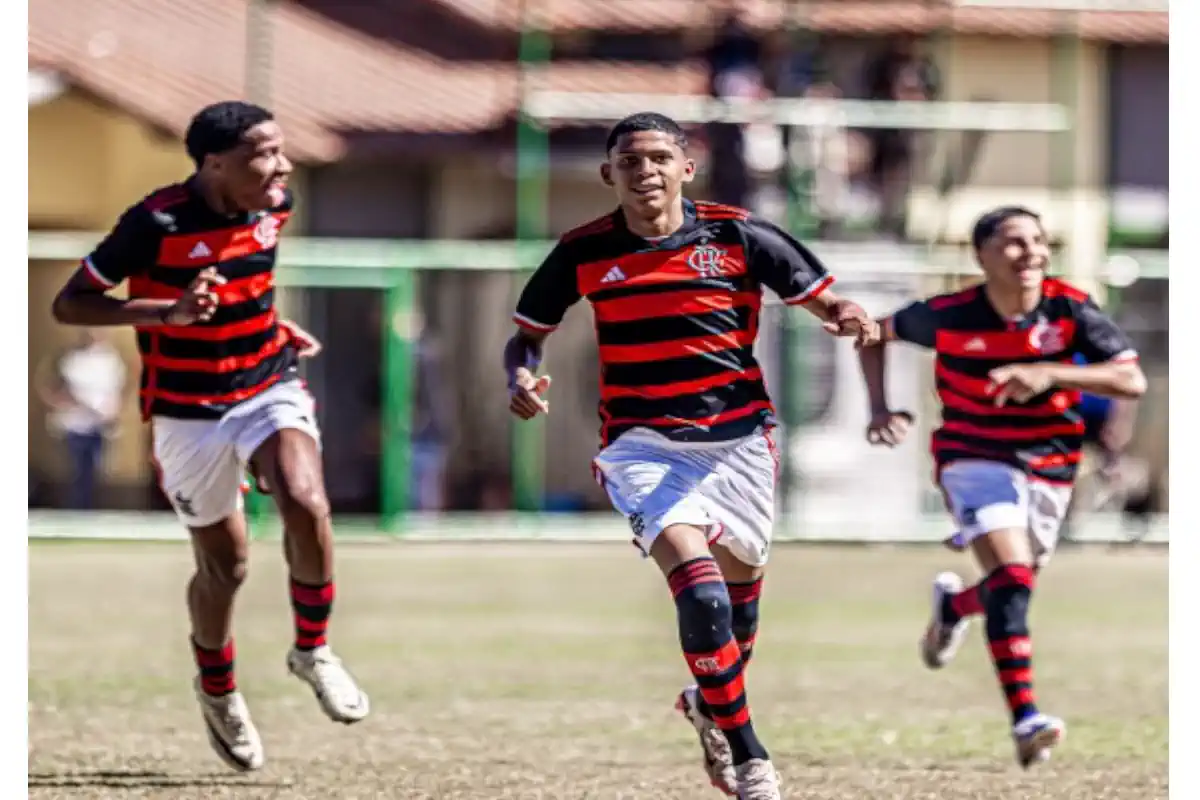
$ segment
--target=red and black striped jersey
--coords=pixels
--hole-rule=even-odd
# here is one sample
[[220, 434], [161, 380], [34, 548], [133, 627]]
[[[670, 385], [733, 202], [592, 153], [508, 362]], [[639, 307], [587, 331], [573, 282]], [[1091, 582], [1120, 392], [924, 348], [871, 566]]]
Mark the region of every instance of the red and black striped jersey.
[[107, 290], [128, 279], [130, 298], [177, 299], [201, 270], [213, 266], [229, 282], [216, 288], [221, 300], [212, 320], [187, 326], [148, 326], [135, 329], [143, 366], [140, 389], [142, 415], [192, 419], [215, 419], [237, 404], [259, 394], [273, 384], [296, 375], [298, 356], [286, 330], [278, 324], [273, 293], [277, 240], [291, 210], [291, 193], [280, 207], [267, 211], [225, 216], [213, 210], [189, 181], [159, 189], [125, 212], [109, 234], [82, 263], [93, 281]]
[[890, 326], [895, 338], [935, 350], [936, 389], [942, 408], [942, 426], [932, 434], [932, 449], [938, 468], [958, 459], [987, 459], [1011, 464], [1042, 480], [1065, 483], [1073, 482], [1080, 458], [1085, 430], [1078, 392], [1053, 389], [1026, 402], [995, 407], [988, 372], [1007, 364], [1046, 362], [1070, 363], [1077, 353], [1090, 363], [1138, 358], [1129, 339], [1086, 293], [1058, 279], [1047, 279], [1043, 284], [1041, 300], [1033, 312], [1018, 320], [1004, 320], [987, 298], [982, 285], [910, 304], [891, 317]]
[[529, 280], [516, 306], [515, 323], [536, 332], [552, 332], [572, 304], [586, 297], [593, 306], [601, 366], [601, 438], [606, 445], [631, 428], [648, 427], [678, 441], [724, 441], [748, 435], [761, 426], [774, 424], [774, 414], [754, 352], [764, 285], [788, 303], [800, 303], [817, 295], [834, 281], [813, 253], [779, 228], [735, 207], [686, 201], [684, 225], [672, 235], [653, 242], [630, 232], [620, 209], [565, 235]]

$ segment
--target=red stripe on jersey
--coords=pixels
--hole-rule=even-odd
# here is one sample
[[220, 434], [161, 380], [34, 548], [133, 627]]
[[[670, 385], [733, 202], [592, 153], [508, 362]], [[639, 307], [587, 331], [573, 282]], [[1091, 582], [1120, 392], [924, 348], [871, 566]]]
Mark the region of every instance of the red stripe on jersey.
[[253, 318], [225, 325], [211, 326], [192, 325], [188, 326], [158, 326], [138, 329], [160, 334], [169, 338], [210, 341], [223, 341], [259, 333], [269, 329], [276, 321], [276, 312], [272, 310]]
[[1044, 297], [1056, 297], [1063, 296], [1080, 303], [1084, 303], [1089, 299], [1089, 295], [1084, 291], [1060, 279], [1053, 278], [1043, 280], [1042, 293]]
[[944, 382], [957, 393], [978, 399], [990, 400], [996, 394], [996, 388], [992, 386], [990, 380], [964, 375], [951, 370], [939, 360], [935, 365], [935, 378]]
[[980, 416], [1037, 417], [1059, 417], [1079, 401], [1076, 393], [1061, 391], [1052, 395], [1047, 403], [1029, 406], [1013, 406], [1007, 405], [999, 407], [990, 402], [984, 403], [976, 402], [952, 391], [938, 390], [938, 398], [945, 408]]
[[756, 307], [761, 299], [759, 292], [745, 292], [725, 293], [702, 289], [671, 292], [644, 294], [596, 301], [593, 305], [596, 322], [604, 323], [637, 321], [644, 319], [705, 313], [730, 310], [737, 307]]
[[956, 420], [943, 421], [942, 431], [984, 440], [1007, 441], [1023, 441], [1047, 439], [1063, 436], [1080, 436], [1086, 431], [1082, 421], [1077, 423], [1065, 422], [1047, 425], [1026, 427], [1006, 427], [994, 426], [984, 427]]
[[1023, 330], [989, 331], [970, 331], [938, 330], [936, 334], [935, 347], [938, 353], [957, 357], [993, 360], [1008, 360], [1036, 356], [1051, 356], [1061, 353], [1069, 348], [1075, 334], [1076, 322], [1070, 319], [1063, 319]]
[[280, 380], [284, 375], [276, 373], [263, 382], [255, 386], [224, 394], [214, 395], [184, 394], [156, 389], [152, 390], [148, 389], [142, 392], [143, 402], [161, 400], [179, 405], [230, 405], [244, 401], [260, 394]]
[[749, 331], [733, 331], [733, 332], [637, 345], [608, 345], [599, 347], [601, 361], [605, 364], [648, 362], [687, 357], [723, 351], [753, 345], [754, 335]]
[[278, 230], [287, 222], [290, 212], [274, 212], [250, 224], [205, 232], [164, 237], [161, 243], [157, 263], [161, 267], [198, 268], [212, 264], [238, 259], [276, 246]]
[[160, 189], [149, 196], [143, 201], [143, 205], [149, 212], [162, 211], [185, 202], [191, 196], [188, 190], [183, 184], [176, 184]]
[[1055, 468], [1070, 465], [1075, 465], [1080, 463], [1082, 459], [1082, 451], [1076, 451], [1066, 454], [1060, 453], [1046, 456], [1032, 457], [1028, 460], [1028, 464], [1032, 469], [1039, 470]]
[[761, 368], [756, 367], [748, 370], [732, 370], [699, 379], [663, 384], [640, 386], [603, 386], [601, 392], [602, 401], [608, 401], [619, 398], [629, 398], [662, 399], [698, 393], [741, 380], [758, 380], [762, 378]]
[[[652, 251], [630, 254], [616, 258], [582, 264], [578, 267], [577, 278], [580, 293], [586, 296], [602, 290], [687, 281], [700, 277], [700, 273], [688, 263], [694, 252], [695, 248], [676, 251]], [[746, 274], [746, 267], [743, 248], [739, 246], [715, 247], [723, 253], [718, 264], [712, 266], [720, 268], [720, 277], [734, 277]], [[607, 283], [601, 282], [614, 266], [620, 266], [624, 279]]]
[[953, 294], [935, 297], [932, 298], [927, 302], [932, 310], [940, 310], [967, 303], [975, 299], [982, 288], [978, 285]]
[[244, 356], [233, 356], [214, 360], [210, 359], [192, 359], [172, 358], [153, 353], [144, 355], [142, 361], [146, 367], [183, 372], [224, 373], [253, 368], [265, 359], [275, 355], [283, 348], [290, 339], [290, 335], [284, 328], [280, 328], [275, 337], [256, 353]]
[[578, 226], [568, 231], [560, 237], [560, 241], [564, 242], [590, 235], [594, 235], [614, 228], [614, 221], [611, 213], [604, 216]]
[[[217, 295], [221, 304], [232, 304], [257, 299], [273, 288], [273, 273], [264, 273], [247, 278], [232, 281], [212, 288]], [[137, 277], [130, 280], [130, 296], [151, 299], [177, 299], [184, 294], [184, 290], [142, 277]]]
[[705, 201], [696, 201], [694, 205], [698, 219], [714, 219], [718, 218], [747, 219], [751, 213], [746, 209], [735, 206]]

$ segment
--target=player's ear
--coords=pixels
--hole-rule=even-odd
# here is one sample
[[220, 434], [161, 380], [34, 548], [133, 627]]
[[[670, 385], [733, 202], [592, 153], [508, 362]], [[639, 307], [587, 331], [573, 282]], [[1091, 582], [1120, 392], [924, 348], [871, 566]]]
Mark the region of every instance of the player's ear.
[[685, 161], [682, 179], [683, 184], [692, 182], [695, 176], [696, 168], [696, 163], [694, 159], [688, 158]]
[[609, 187], [613, 187], [614, 183], [612, 177], [611, 165], [607, 162], [605, 162], [600, 165], [600, 172], [601, 178], [604, 184]]

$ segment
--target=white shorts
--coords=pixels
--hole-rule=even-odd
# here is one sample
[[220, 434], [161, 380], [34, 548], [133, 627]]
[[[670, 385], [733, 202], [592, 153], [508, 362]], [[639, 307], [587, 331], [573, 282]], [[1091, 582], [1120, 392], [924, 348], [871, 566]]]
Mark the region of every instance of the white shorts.
[[959, 528], [953, 540], [957, 546], [965, 547], [974, 539], [992, 531], [1009, 528], [1028, 530], [1037, 566], [1042, 566], [1048, 561], [1056, 546], [1060, 529], [1067, 512], [1072, 490], [1070, 486], [1054, 484], [1031, 478], [1017, 468], [998, 462], [971, 459], [951, 462], [941, 470], [940, 482], [949, 509]]
[[597, 455], [593, 463], [597, 478], [607, 492], [616, 510], [627, 517], [634, 534], [634, 542], [647, 556], [657, 535], [671, 524], [687, 524], [704, 530], [711, 544], [720, 543], [744, 563], [757, 568], [767, 563], [775, 508], [774, 496], [778, 456], [769, 430], [733, 441], [712, 443], [678, 443], [646, 428], [629, 430]]
[[161, 487], [182, 523], [189, 527], [201, 527], [218, 522], [236, 513], [242, 506], [241, 487], [245, 466], [258, 448], [273, 434], [284, 429], [299, 429], [320, 443], [320, 434], [316, 422], [314, 400], [300, 381], [290, 380], [267, 389], [263, 393], [232, 408], [223, 417], [213, 420], [178, 419], [156, 416], [152, 418], [153, 452]]

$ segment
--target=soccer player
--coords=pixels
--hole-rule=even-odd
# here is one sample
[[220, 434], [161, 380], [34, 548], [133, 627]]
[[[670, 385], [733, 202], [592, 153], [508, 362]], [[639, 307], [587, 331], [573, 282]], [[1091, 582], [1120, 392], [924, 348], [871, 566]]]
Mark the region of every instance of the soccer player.
[[[1022, 207], [1003, 207], [983, 215], [973, 228], [972, 243], [986, 280], [973, 288], [912, 303], [883, 321], [883, 341], [861, 349], [860, 358], [872, 408], [867, 440], [876, 445], [895, 446], [906, 434], [912, 416], [891, 410], [885, 394], [885, 342], [899, 340], [936, 351], [936, 385], [944, 421], [931, 440], [939, 484], [958, 529], [955, 544], [970, 548], [986, 578], [969, 588], [956, 573], [942, 573], [934, 579], [932, 617], [920, 646], [926, 666], [939, 669], [955, 656], [973, 616], [984, 616], [988, 647], [1009, 708], [1018, 762], [1024, 767], [1046, 759], [1065, 733], [1064, 721], [1041, 712], [1035, 697], [1028, 612], [1038, 572], [1051, 556], [1069, 500], [1086, 426], [1078, 408], [1081, 392], [1131, 399], [1144, 393], [1146, 382], [1129, 339], [1088, 295], [1062, 281], [1046, 277], [1050, 251], [1039, 215]], [[1082, 354], [1085, 364], [1072, 363], [1075, 354]]]
[[[288, 670], [311, 687], [326, 715], [347, 725], [365, 718], [369, 700], [326, 642], [334, 595], [332, 531], [313, 402], [297, 373], [297, 360], [320, 346], [298, 327], [278, 319], [272, 296], [278, 234], [288, 218], [293, 199], [286, 186], [292, 167], [284, 152], [284, 135], [269, 110], [241, 102], [223, 102], [201, 109], [188, 126], [185, 146], [197, 169], [185, 182], [157, 190], [128, 209], [55, 298], [52, 311], [59, 322], [74, 326], [134, 326], [143, 365], [140, 395], [142, 415], [151, 425], [154, 457], [162, 489], [191, 535], [197, 568], [187, 590], [193, 652], [198, 670], [195, 689], [212, 748], [235, 770], [254, 770], [264, 765], [263, 745], [235, 679], [232, 613], [235, 595], [245, 576], [248, 544], [240, 492], [245, 466], [268, 483], [283, 520], [296, 639], [286, 658]], [[128, 280], [128, 300], [109, 296], [109, 291]]]
[[592, 467], [616, 509], [628, 519], [635, 544], [658, 564], [675, 599], [682, 650], [696, 685], [683, 689], [676, 706], [699, 733], [709, 780], [722, 791], [749, 800], [779, 800], [779, 778], [752, 724], [742, 676], [754, 646], [763, 573], [771, 537], [777, 462], [771, 431], [775, 422], [760, 368], [753, 355], [764, 286], [820, 318], [828, 332], [869, 342], [880, 333], [859, 306], [834, 296], [826, 269], [809, 250], [778, 228], [738, 208], [684, 200], [682, 187], [693, 179], [695, 164], [686, 154], [686, 133], [672, 120], [659, 114], [644, 113], [625, 118], [609, 132], [601, 180], [615, 190], [619, 208], [564, 235], [524, 287], [514, 318], [520, 329], [504, 348], [512, 413], [524, 420], [548, 411], [549, 375], [537, 375], [544, 343], [571, 305], [586, 297], [593, 305], [601, 363], [601, 448]]

